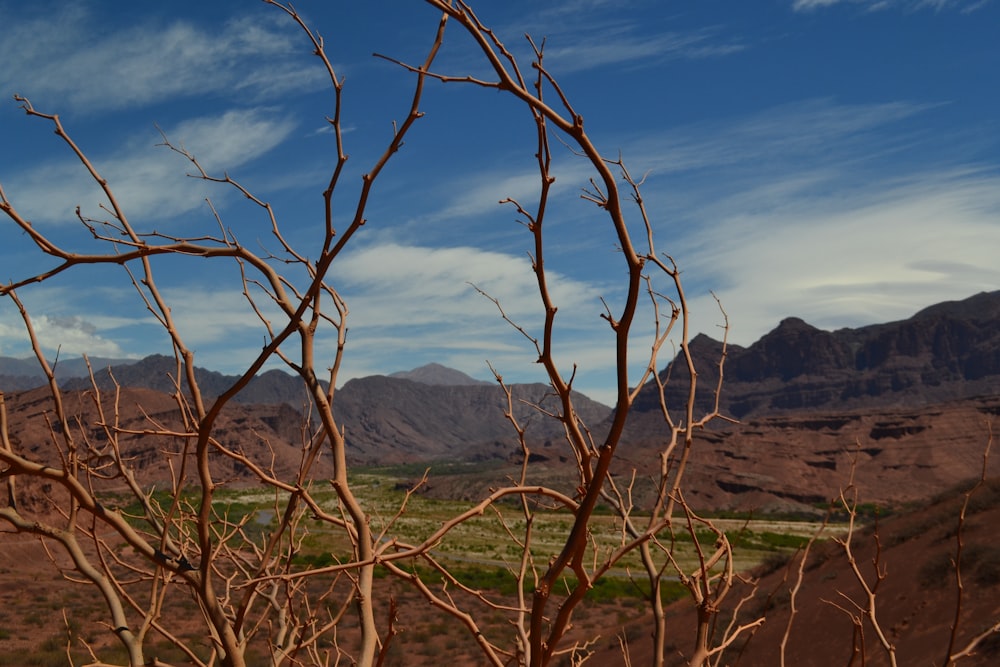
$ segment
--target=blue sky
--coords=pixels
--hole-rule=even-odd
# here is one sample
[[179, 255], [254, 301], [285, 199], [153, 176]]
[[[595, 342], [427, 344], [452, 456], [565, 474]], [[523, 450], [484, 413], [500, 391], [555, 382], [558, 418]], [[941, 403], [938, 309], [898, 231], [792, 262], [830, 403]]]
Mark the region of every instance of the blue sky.
[[[1000, 4], [994, 0], [789, 0], [670, 2], [659, 0], [478, 2], [479, 15], [516, 52], [526, 57], [524, 32], [546, 40], [546, 63], [576, 105], [592, 138], [610, 156], [621, 153], [634, 175], [648, 173], [643, 191], [661, 249], [682, 267], [695, 330], [718, 337], [721, 319], [708, 291], [716, 292], [729, 314], [732, 341], [746, 346], [792, 314], [826, 330], [905, 318], [926, 305], [1000, 287], [1000, 43]], [[304, 37], [279, 11], [256, 2], [0, 2], [0, 181], [11, 201], [37, 225], [74, 249], [93, 247], [73, 216], [75, 206], [96, 217], [101, 196], [45, 123], [25, 117], [10, 96], [28, 96], [38, 110], [61, 114], [64, 124], [112, 183], [136, 227], [181, 236], [215, 232], [207, 196], [243, 243], [269, 246], [266, 219], [233, 192], [187, 178], [184, 161], [160, 147], [157, 125], [216, 172], [226, 171], [274, 206], [288, 240], [307, 250], [323, 220], [320, 195], [332, 165], [333, 141], [324, 123], [333, 95]], [[531, 350], [466, 283], [474, 282], [500, 299], [510, 316], [537, 332], [538, 307], [526, 256], [532, 242], [502, 197], [529, 199], [536, 193], [532, 120], [522, 108], [491, 90], [434, 82], [425, 92], [425, 114], [376, 187], [365, 229], [334, 270], [333, 281], [351, 306], [349, 345], [342, 378], [404, 370], [435, 361], [487, 379], [487, 358], [511, 381], [541, 381]], [[360, 180], [406, 113], [413, 77], [371, 53], [420, 61], [438, 23], [436, 12], [417, 0], [349, 3], [302, 0], [296, 7], [324, 37], [329, 55], [345, 81], [344, 124], [349, 174], [337, 203], [341, 219], [350, 212]], [[577, 387], [598, 399], [611, 400], [612, 338], [600, 316], [602, 296], [613, 302], [621, 287], [622, 264], [601, 214], [578, 197], [589, 176], [584, 163], [555, 142], [556, 208], [550, 212], [549, 258], [559, 308], [560, 363], [580, 365]], [[46, 346], [66, 354], [137, 357], [170, 349], [119, 268], [88, 268], [21, 292]], [[192, 259], [161, 261], [157, 274], [200, 366], [233, 373], [259, 350], [264, 334], [244, 303], [233, 267]], [[0, 281], [20, 278], [47, 265], [6, 222], [0, 229]], [[486, 74], [483, 63], [454, 24], [435, 68], [446, 75]], [[12, 303], [0, 303], [0, 355], [25, 356], [29, 351]], [[649, 339], [638, 338], [635, 349], [638, 364]]]

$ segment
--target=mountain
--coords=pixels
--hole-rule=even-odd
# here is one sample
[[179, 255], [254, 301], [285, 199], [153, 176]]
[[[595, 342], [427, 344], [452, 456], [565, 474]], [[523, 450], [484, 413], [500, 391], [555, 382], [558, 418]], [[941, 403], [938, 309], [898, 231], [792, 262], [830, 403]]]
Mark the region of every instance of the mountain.
[[[34, 357], [23, 358], [5, 357], [0, 356], [0, 391], [19, 391], [37, 387], [45, 384], [45, 377]], [[87, 378], [89, 374], [86, 360], [82, 357], [54, 359], [47, 360], [53, 367], [57, 380], [63, 382], [76, 378]], [[133, 359], [120, 359], [100, 357], [89, 357], [90, 366], [96, 374], [110, 366], [122, 367], [137, 362]]]
[[[434, 461], [512, 460], [520, 454], [516, 431], [506, 416], [508, 397], [499, 384], [478, 381], [456, 370], [433, 364], [392, 376], [374, 376], [350, 380], [335, 393], [334, 413], [345, 430], [351, 462], [365, 464], [387, 464]], [[263, 434], [260, 438], [294, 448], [301, 439], [302, 409], [307, 403], [305, 390], [300, 379], [281, 370], [271, 370], [254, 377], [227, 408], [220, 438], [238, 438], [241, 433]], [[176, 362], [172, 357], [153, 355], [136, 362], [94, 372], [98, 387], [108, 396], [117, 383], [156, 404], [174, 405], [169, 396], [175, 392]], [[514, 416], [525, 432], [525, 442], [539, 447], [532, 455], [536, 461], [548, 458], [540, 449], [563, 436], [560, 423], [542, 414], [535, 405], [552, 414], [560, 407], [545, 384], [510, 385]], [[195, 374], [204, 395], [211, 399], [225, 391], [239, 378], [196, 367]], [[601, 424], [612, 409], [576, 393], [576, 413], [589, 424]], [[90, 379], [77, 377], [61, 383], [63, 390], [77, 397], [91, 389]], [[130, 397], [122, 407], [135, 422], [142, 421], [140, 402]], [[39, 402], [45, 390], [26, 392]]]
[[[747, 348], [730, 345], [726, 351], [720, 409], [723, 414], [740, 419], [805, 411], [849, 411], [875, 407], [900, 408], [995, 394], [1000, 378], [1000, 290], [931, 306], [905, 320], [831, 332], [818, 329], [792, 316]], [[700, 334], [689, 345], [698, 370], [697, 404], [699, 413], [712, 409], [723, 344]], [[684, 362], [679, 357], [660, 374], [668, 384], [668, 405], [683, 406], [689, 387]], [[656, 388], [651, 382], [641, 393], [636, 409], [647, 412], [659, 409]]]
[[[431, 385], [395, 377], [373, 376], [349, 381], [337, 392], [333, 411], [344, 428], [350, 455], [357, 460], [373, 463], [391, 463], [427, 460], [457, 460], [508, 459], [518, 454], [516, 432], [504, 413], [508, 409], [507, 396], [499, 385], [488, 383], [468, 385]], [[550, 413], [558, 413], [559, 406], [549, 385], [537, 384], [511, 384], [514, 417], [525, 431], [526, 442], [539, 448], [532, 456], [539, 461], [550, 458], [541, 450], [564, 437], [561, 423], [542, 414], [535, 405]], [[577, 414], [588, 424], [599, 424], [610, 415], [611, 409], [580, 394], [575, 394]]]
[[[784, 511], [807, 509], [833, 496], [850, 477], [851, 461], [856, 461], [855, 481], [867, 502], [896, 503], [914, 501], [978, 473], [992, 421], [1000, 412], [1000, 291], [928, 307], [909, 319], [853, 329], [823, 331], [798, 318], [788, 318], [750, 347], [728, 346], [718, 407], [730, 420], [717, 420], [696, 435], [695, 454], [688, 467], [689, 498], [703, 509], [748, 508]], [[351, 380], [335, 392], [334, 413], [344, 430], [351, 462], [365, 464], [481, 461], [500, 467], [516, 465], [523, 455], [516, 431], [505, 415], [509, 398], [498, 384], [478, 381], [452, 369], [433, 364], [406, 372]], [[304, 391], [298, 378], [277, 369], [255, 376], [227, 409], [219, 438], [248, 447], [272, 447], [280, 468], [291, 469], [301, 451]], [[558, 421], [545, 416], [561, 409], [545, 384], [511, 385], [511, 406], [533, 460], [541, 462], [535, 480], [564, 484], [573, 479], [575, 462]], [[122, 419], [141, 423], [146, 402], [162, 407], [155, 418], [167, 420], [176, 371], [174, 358], [155, 355], [136, 362], [110, 364], [115, 380], [135, 392], [122, 402]], [[618, 452], [617, 472], [646, 469], [659, 457], [666, 438], [656, 390], [651, 384], [641, 390]], [[723, 349], [720, 342], [700, 334], [688, 344], [699, 372], [697, 413], [713, 409]], [[495, 469], [481, 479], [436, 477], [433, 493], [446, 497], [470, 494], [496, 483]], [[660, 374], [675, 419], [685, 402], [687, 382], [685, 366], [674, 361]], [[577, 413], [600, 443], [613, 410], [577, 394]], [[203, 391], [210, 397], [226, 390], [237, 377], [196, 369]], [[30, 407], [42, 399], [32, 392], [14, 392], [7, 404], [26, 399], [30, 408], [17, 411], [17, 420], [36, 418], [43, 407]], [[62, 384], [82, 406], [90, 380], [68, 378]], [[645, 478], [638, 478], [632, 491], [638, 501], [651, 490]], [[100, 387], [114, 386], [106, 370], [94, 370]], [[7, 363], [0, 370], [27, 372], [22, 365]], [[18, 388], [7, 383], [11, 375], [0, 379], [0, 388], [10, 392]]]
[[[176, 360], [172, 357], [161, 355], [151, 355], [140, 360], [123, 365], [106, 365], [99, 370], [96, 366], [94, 376], [100, 389], [107, 391], [113, 388], [115, 382], [126, 387], [150, 389], [171, 395], [175, 390], [175, 380], [178, 375]], [[235, 403], [250, 404], [274, 404], [285, 403], [296, 408], [302, 407], [307, 397], [300, 378], [280, 370], [274, 369], [262, 373], [252, 378], [247, 385], [234, 399]], [[206, 397], [217, 397], [230, 388], [239, 379], [238, 375], [227, 375], [196, 366], [195, 375], [199, 386]], [[89, 377], [73, 377], [61, 383], [63, 389], [71, 391], [88, 390], [91, 386]], [[182, 377], [182, 387], [187, 387], [186, 379]]]
[[431, 363], [409, 371], [402, 371], [391, 374], [387, 377], [409, 380], [430, 385], [456, 386], [479, 385], [489, 385], [493, 383], [475, 379], [461, 372], [436, 363]]

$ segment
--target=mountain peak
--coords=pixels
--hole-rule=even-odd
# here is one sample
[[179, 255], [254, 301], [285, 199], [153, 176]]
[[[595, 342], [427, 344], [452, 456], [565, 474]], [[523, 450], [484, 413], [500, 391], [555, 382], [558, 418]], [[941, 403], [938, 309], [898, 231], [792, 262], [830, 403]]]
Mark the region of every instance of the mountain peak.
[[779, 332], [819, 332], [820, 330], [799, 317], [786, 317], [779, 322], [778, 326], [770, 333], [773, 334]]
[[431, 363], [408, 371], [393, 372], [389, 377], [408, 380], [424, 384], [443, 386], [462, 386], [492, 384], [486, 381], [478, 380], [460, 371], [435, 363]]

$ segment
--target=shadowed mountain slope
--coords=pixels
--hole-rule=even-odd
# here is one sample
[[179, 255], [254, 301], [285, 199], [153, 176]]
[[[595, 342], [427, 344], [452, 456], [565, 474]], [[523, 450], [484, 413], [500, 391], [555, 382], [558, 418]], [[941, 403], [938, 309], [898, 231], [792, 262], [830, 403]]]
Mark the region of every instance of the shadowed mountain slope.
[[[729, 345], [724, 367], [724, 382], [720, 397], [721, 413], [740, 419], [805, 411], [849, 411], [876, 407], [901, 408], [996, 394], [1000, 381], [1000, 291], [978, 294], [965, 300], [936, 304], [905, 320], [831, 332], [818, 329], [797, 318], [788, 318], [748, 348]], [[723, 344], [701, 334], [691, 341], [690, 348], [699, 372], [698, 409], [703, 412], [712, 408]], [[668, 381], [667, 405], [680, 406], [685, 402], [688, 384], [683, 364], [674, 362], [660, 376]], [[654, 387], [645, 387], [636, 407], [641, 411], [654, 411], [658, 403]]]

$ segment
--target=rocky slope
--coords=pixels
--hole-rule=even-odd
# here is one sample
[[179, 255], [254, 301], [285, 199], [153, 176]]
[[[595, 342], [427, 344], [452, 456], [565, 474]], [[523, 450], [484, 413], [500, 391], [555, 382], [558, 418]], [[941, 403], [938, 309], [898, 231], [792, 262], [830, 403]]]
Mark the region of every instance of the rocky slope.
[[[186, 431], [178, 416], [176, 401], [168, 394], [148, 389], [122, 388], [116, 407], [113, 394], [102, 394], [100, 402], [103, 414], [99, 410], [93, 392], [64, 391], [63, 404], [72, 424], [86, 425], [73, 435], [78, 443], [90, 442], [96, 450], [106, 447], [108, 440], [100, 424], [102, 420], [114, 423], [123, 431], [118, 444], [123, 457], [136, 472], [143, 484], [159, 483], [170, 478], [179, 468], [180, 457], [185, 447], [185, 438], [178, 436], [152, 436], [147, 432], [153, 429], [170, 429], [179, 434]], [[229, 407], [220, 415], [214, 437], [226, 446], [243, 451], [265, 467], [271, 466], [280, 477], [289, 478], [297, 467], [302, 451], [299, 413], [285, 404], [246, 406], [236, 404]], [[59, 461], [58, 448], [63, 446], [58, 427], [50, 428], [50, 424], [57, 424], [53, 402], [46, 388], [4, 395], [11, 442], [16, 451], [36, 460], [57, 465]], [[249, 471], [232, 459], [218, 456], [213, 458], [213, 466], [220, 479], [239, 482], [250, 479]], [[321, 476], [330, 472], [329, 462], [321, 457], [316, 473]]]
[[[755, 509], [759, 511], [799, 511], [824, 505], [853, 481], [862, 501], [890, 505], [917, 501], [981, 473], [984, 453], [991, 439], [991, 423], [1000, 412], [1000, 396], [941, 403], [917, 408], [892, 408], [861, 410], [855, 412], [792, 414], [752, 419], [701, 432], [696, 437], [693, 458], [686, 475], [690, 488], [686, 496], [697, 507], [717, 509]], [[635, 433], [620, 450], [622, 468], [638, 466], [656, 456], [660, 444], [648, 428], [642, 433]], [[1000, 475], [1000, 457], [989, 461], [990, 474]]]
[[[786, 318], [775, 329], [747, 348], [728, 346], [720, 402], [721, 413], [740, 419], [805, 411], [842, 412], [877, 407], [900, 408], [995, 394], [1000, 383], [1000, 292], [982, 293], [961, 301], [943, 303], [924, 309], [907, 320], [831, 332], [818, 329], [797, 318]], [[718, 364], [722, 356], [722, 343], [700, 334], [689, 344], [699, 372], [697, 397], [699, 412], [711, 409], [719, 375]], [[673, 363], [660, 376], [668, 381], [668, 405], [683, 405], [689, 384], [682, 364]], [[658, 399], [651, 387], [645, 390], [637, 407], [645, 412], [656, 409]]]
[[[505, 413], [508, 408], [506, 393], [496, 384], [433, 385], [383, 376], [372, 376], [347, 382], [337, 393], [333, 411], [344, 426], [349, 451], [357, 460], [369, 463], [393, 463], [435, 460], [460, 460], [509, 459], [518, 453], [516, 434]], [[559, 422], [543, 415], [533, 405], [555, 414], [559, 407], [547, 384], [511, 385], [514, 415], [525, 432], [528, 444], [542, 445], [562, 438], [562, 428]], [[576, 400], [577, 413], [588, 423], [600, 423], [610, 414], [610, 408], [578, 394]]]

